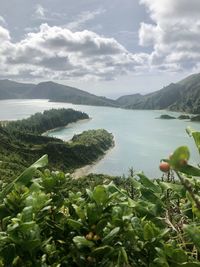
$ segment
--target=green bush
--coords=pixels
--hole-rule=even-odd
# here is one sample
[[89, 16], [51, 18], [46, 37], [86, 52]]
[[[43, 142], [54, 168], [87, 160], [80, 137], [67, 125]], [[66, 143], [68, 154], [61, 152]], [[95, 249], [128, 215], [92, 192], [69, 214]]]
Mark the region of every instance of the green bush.
[[[179, 147], [169, 159], [163, 159], [170, 165], [171, 171], [166, 175], [166, 179], [151, 181], [143, 173], [133, 174], [126, 180], [122, 178], [109, 178], [105, 176], [99, 176], [97, 181], [90, 176], [91, 184], [85, 178], [75, 181], [70, 176], [60, 172], [40, 171], [36, 169], [46, 166], [47, 155], [26, 170], [10, 184], [2, 186], [0, 197], [1, 201], [0, 210], [0, 266], [30, 266], [39, 267], [56, 266], [81, 267], [85, 266], [120, 267], [136, 266], [163, 267], [191, 267], [200, 266], [200, 200], [199, 196], [200, 186], [199, 178], [200, 174], [199, 168], [188, 164], [189, 154], [187, 147]], [[188, 133], [193, 136], [198, 149], [200, 149], [200, 133], [188, 129]], [[172, 173], [178, 180], [169, 180]]]

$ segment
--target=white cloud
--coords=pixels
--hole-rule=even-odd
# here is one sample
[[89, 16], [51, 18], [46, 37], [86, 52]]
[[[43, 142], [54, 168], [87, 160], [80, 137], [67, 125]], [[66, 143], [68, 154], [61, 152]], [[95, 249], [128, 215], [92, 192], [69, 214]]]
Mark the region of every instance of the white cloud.
[[[76, 21], [70, 23], [65, 26], [57, 26], [51, 27], [47, 24], [42, 24], [39, 28], [27, 29], [28, 33], [21, 41], [13, 42], [7, 29], [1, 25], [0, 30], [0, 76], [11, 77], [57, 79], [105, 79], [113, 79], [118, 76], [130, 73], [144, 73], [149, 71], [156, 72], [176, 72], [184, 70], [194, 71], [200, 68], [200, 19], [199, 15], [200, 7], [200, 0], [140, 0], [141, 4], [145, 5], [151, 19], [151, 23], [141, 23], [139, 31], [139, 42], [142, 52], [143, 46], [147, 46], [150, 52], [138, 53], [134, 54], [128, 51], [118, 42], [113, 38], [106, 38], [88, 30], [79, 30], [85, 27], [86, 23], [106, 11], [100, 9], [92, 12], [86, 12], [82, 13], [78, 16]], [[36, 11], [38, 18], [53, 17], [43, 7], [38, 5]]]
[[141, 23], [139, 34], [140, 45], [145, 46], [152, 46], [152, 52], [150, 56], [150, 64], [152, 68], [168, 69], [174, 71], [188, 69], [192, 70], [198, 64], [200, 56], [200, 19], [199, 15], [200, 9], [200, 0], [195, 0], [141, 0], [140, 2], [146, 6], [152, 20], [152, 23], [147, 24], [145, 23]]
[[94, 19], [97, 16], [104, 13], [105, 11], [105, 9], [100, 9], [102, 8], [92, 11], [86, 11], [82, 12], [77, 16], [76, 20], [75, 20], [71, 22], [66, 25], [67, 28], [73, 30], [78, 30], [82, 29], [82, 28], [85, 24], [87, 22]]
[[37, 4], [35, 8], [35, 15], [34, 13], [35, 18], [43, 20], [46, 19], [46, 11], [44, 7], [42, 5], [38, 4]]
[[61, 27], [51, 27], [46, 24], [42, 24], [37, 32], [28, 33], [24, 39], [19, 42], [15, 43], [12, 42], [8, 31], [2, 27], [0, 27], [0, 40], [2, 39], [0, 46], [0, 62], [3, 62], [0, 66], [0, 76], [15, 77], [37, 78], [64, 79], [74, 79], [75, 77], [85, 79], [93, 78], [94, 79], [112, 79], [119, 75], [122, 75], [134, 70], [138, 66], [142, 64], [147, 58], [143, 55], [134, 55], [129, 52], [113, 38], [106, 38], [87, 30], [77, 32], [73, 32], [68, 29]]
[[[10, 40], [10, 35], [8, 30], [1, 26], [0, 27], [0, 39], [1, 41], [5, 41], [5, 42]], [[0, 44], [0, 45], [4, 45], [2, 44]]]
[[6, 22], [3, 16], [0, 16], [0, 24], [2, 25], [6, 25]]

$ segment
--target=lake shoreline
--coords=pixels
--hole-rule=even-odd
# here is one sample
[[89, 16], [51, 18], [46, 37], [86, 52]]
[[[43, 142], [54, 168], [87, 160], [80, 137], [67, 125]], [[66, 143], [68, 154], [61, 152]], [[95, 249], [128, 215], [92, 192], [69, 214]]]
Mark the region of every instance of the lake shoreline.
[[91, 173], [90, 170], [105, 157], [115, 146], [115, 141], [114, 143], [105, 153], [92, 163], [80, 168], [75, 169], [73, 173], [71, 173], [72, 178], [74, 179], [78, 179], [84, 176], [86, 176], [90, 174]]
[[[48, 136], [48, 134], [53, 132], [57, 130], [59, 130], [66, 129], [75, 125], [76, 124], [84, 123], [88, 121], [88, 123], [91, 119], [92, 121], [92, 118], [87, 118], [89, 119], [82, 119], [81, 121], [81, 119], [75, 122], [69, 123], [67, 125], [54, 128], [50, 129], [51, 130], [46, 131], [40, 135], [44, 136]], [[62, 140], [65, 141], [66, 143], [66, 140]]]
[[[77, 179], [83, 176], [87, 176], [90, 172], [90, 170], [106, 156], [115, 146], [115, 142], [113, 140], [113, 144], [105, 153], [92, 163], [76, 169], [75, 170], [71, 175], [74, 179]], [[73, 127], [75, 125], [87, 122], [88, 122], [93, 119], [92, 118], [88, 118], [88, 119], [79, 120], [75, 122], [70, 123], [65, 126], [59, 127], [54, 128], [47, 131], [43, 133], [42, 132], [42, 136], [48, 136], [48, 134], [57, 130], [68, 129], [66, 128]], [[69, 142], [70, 142], [70, 140], [64, 140], [62, 141]]]
[[[49, 133], [49, 136], [53, 136], [62, 139], [70, 140], [73, 136], [89, 129], [105, 129], [109, 132], [112, 132], [115, 137], [116, 143], [115, 148], [98, 163], [91, 170], [89, 166], [86, 172], [99, 173], [106, 173], [112, 175], [121, 175], [126, 174], [128, 169], [132, 166], [137, 170], [143, 170], [147, 176], [156, 177], [160, 176], [160, 171], [158, 167], [160, 160], [168, 155], [178, 147], [184, 145], [188, 146], [191, 150], [191, 159], [194, 163], [199, 161], [199, 156], [197, 151], [193, 144], [193, 140], [186, 134], [185, 129], [190, 126], [200, 132], [200, 123], [181, 120], [160, 120], [155, 118], [165, 113], [177, 117], [183, 113], [163, 110], [127, 110], [119, 108], [86, 106], [87, 105], [73, 105], [69, 104], [48, 102], [45, 100], [39, 100], [35, 101], [31, 100], [12, 100], [6, 101], [2, 100], [0, 108], [0, 120], [16, 120], [26, 118], [37, 112], [43, 112], [44, 110], [64, 108], [76, 109], [86, 113], [93, 119], [85, 123], [76, 122], [77, 124], [68, 128]], [[75, 171], [73, 168], [71, 172]]]

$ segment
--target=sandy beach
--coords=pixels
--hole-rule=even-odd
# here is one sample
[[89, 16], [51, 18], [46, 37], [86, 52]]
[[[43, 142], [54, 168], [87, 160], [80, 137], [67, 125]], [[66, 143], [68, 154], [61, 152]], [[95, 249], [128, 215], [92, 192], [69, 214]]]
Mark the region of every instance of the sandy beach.
[[70, 175], [75, 179], [77, 179], [83, 176], [86, 176], [91, 173], [92, 172], [90, 172], [93, 167], [100, 161], [113, 149], [115, 145], [113, 143], [113, 146], [107, 150], [103, 156], [99, 157], [99, 159], [98, 159], [91, 164], [85, 166], [77, 169]]

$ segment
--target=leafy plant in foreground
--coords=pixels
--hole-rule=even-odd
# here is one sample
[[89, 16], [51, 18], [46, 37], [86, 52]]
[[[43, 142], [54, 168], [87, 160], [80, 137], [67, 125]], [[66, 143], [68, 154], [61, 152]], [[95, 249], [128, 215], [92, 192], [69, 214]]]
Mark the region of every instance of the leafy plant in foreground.
[[[88, 183], [87, 178], [76, 181], [61, 172], [40, 171], [36, 169], [42, 167], [47, 163], [47, 157], [45, 156], [29, 168], [11, 184], [4, 186], [0, 195], [1, 202], [0, 209], [0, 266], [32, 266], [36, 267], [61, 266], [81, 267], [85, 266], [120, 267], [136, 266], [163, 267], [192, 267], [200, 266], [200, 212], [199, 203], [200, 183], [198, 179], [200, 172], [199, 168], [189, 165], [189, 150], [185, 147], [179, 147], [170, 158], [163, 160], [169, 164], [171, 172], [175, 173], [179, 181], [173, 182], [158, 180], [151, 181], [142, 173], [133, 173], [128, 179], [100, 177], [96, 182], [90, 177], [91, 183]], [[189, 130], [194, 138], [198, 148], [200, 147], [200, 133]]]

